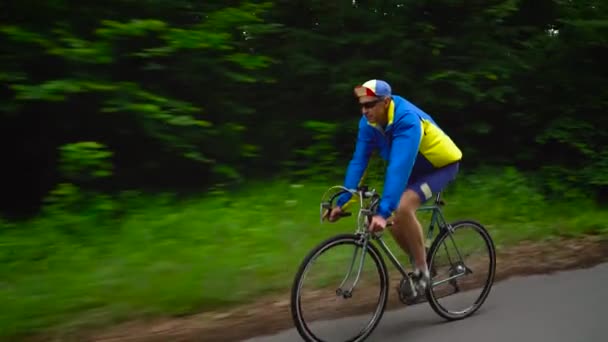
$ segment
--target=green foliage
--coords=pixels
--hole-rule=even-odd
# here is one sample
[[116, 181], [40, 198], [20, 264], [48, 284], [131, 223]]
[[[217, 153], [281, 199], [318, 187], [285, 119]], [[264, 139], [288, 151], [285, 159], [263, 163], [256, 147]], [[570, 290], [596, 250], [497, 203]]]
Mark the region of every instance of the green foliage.
[[[24, 5], [14, 4], [14, 13], [0, 27], [0, 35], [5, 53], [0, 56], [0, 78], [6, 85], [1, 106], [4, 129], [39, 120], [57, 125], [41, 124], [44, 142], [31, 147], [46, 156], [67, 141], [105, 141], [117, 154], [115, 176], [108, 184], [114, 188], [154, 188], [162, 180], [169, 189], [183, 188], [194, 182], [198, 188], [243, 181], [262, 175], [276, 175], [288, 169], [298, 178], [339, 177], [353, 150], [359, 112], [351, 93], [354, 85], [371, 78], [385, 78], [396, 92], [428, 112], [461, 147], [469, 168], [485, 165], [514, 165], [520, 170], [545, 173], [545, 178], [569, 175], [568, 187], [594, 193], [605, 188], [606, 155], [602, 150], [608, 141], [608, 122], [604, 113], [608, 105], [605, 69], [608, 8], [604, 4], [567, 1], [498, 0], [465, 2], [420, 0], [339, 2], [307, 1], [200, 3], [184, 0], [165, 2], [149, 0], [104, 6], [89, 1], [69, 10], [63, 2], [50, 2], [37, 9], [46, 16], [38, 16]], [[29, 130], [11, 143], [31, 143], [36, 130]], [[138, 174], [158, 175], [145, 181]], [[49, 178], [49, 189], [59, 180]], [[562, 180], [555, 178], [547, 181], [556, 184]]]
[[321, 180], [332, 179], [343, 174], [344, 170], [344, 166], [336, 163], [338, 154], [335, 148], [335, 137], [338, 130], [338, 125], [334, 123], [310, 120], [303, 123], [302, 127], [311, 133], [310, 139], [311, 143], [307, 145], [307, 147], [296, 150], [295, 161], [290, 165], [293, 169], [292, 174], [299, 179], [308, 179]]
[[[98, 117], [96, 129], [80, 139], [87, 140], [102, 136], [122, 153], [130, 148], [120, 143], [125, 138], [115, 128], [124, 124], [133, 140], [153, 138], [159, 143], [147, 147], [157, 149], [151, 158], [171, 161], [175, 155], [203, 163], [210, 172], [217, 171], [219, 180], [227, 176], [225, 170], [230, 169], [230, 179], [242, 171], [215, 146], [237, 142], [245, 132], [222, 134], [227, 116], [231, 125], [242, 125], [244, 117], [239, 116], [252, 110], [248, 105], [242, 105], [239, 111], [227, 111], [220, 101], [226, 90], [244, 83], [264, 81], [258, 71], [266, 68], [273, 62], [270, 57], [251, 51], [251, 43], [277, 28], [260, 17], [271, 8], [268, 3], [257, 4], [244, 2], [233, 6], [191, 6], [191, 10], [204, 10], [204, 20], [188, 23], [171, 21], [171, 13], [142, 10], [137, 7], [124, 9], [138, 16], [129, 18], [102, 14], [97, 5], [85, 2], [67, 16], [58, 14], [64, 9], [47, 3], [51, 21], [48, 26], [39, 27], [26, 20], [32, 16], [28, 9], [17, 6], [15, 10], [23, 10], [14, 17], [24, 17], [21, 21], [9, 21], [0, 26], [0, 37], [12, 53], [2, 56], [0, 72], [10, 90], [6, 107], [18, 109], [13, 117], [26, 121], [39, 103], [46, 103], [45, 111], [66, 123], [59, 131], [46, 134], [57, 138], [44, 148], [57, 148], [63, 136], [72, 134], [63, 127], [87, 128], [87, 119]], [[86, 29], [80, 25], [79, 16], [90, 11], [99, 13]], [[250, 142], [243, 141], [236, 146], [237, 151], [252, 151]], [[49, 72], [43, 72], [36, 65], [45, 64]], [[161, 5], [175, 13], [178, 9], [168, 5]], [[120, 115], [121, 119], [109, 118], [107, 114]], [[251, 36], [243, 40], [244, 29]], [[140, 164], [150, 163], [150, 158]]]
[[[477, 213], [498, 222], [503, 221], [509, 224], [526, 224], [532, 221], [542, 220], [546, 214], [551, 208], [541, 192], [541, 188], [534, 186], [535, 180], [519, 172], [513, 166], [502, 169], [484, 169], [466, 172], [464, 176], [459, 177], [454, 184], [453, 189], [448, 189], [448, 199], [451, 191], [461, 196], [456, 206], [461, 210], [466, 210], [466, 215], [472, 216]], [[489, 177], [490, 173], [494, 177]]]
[[75, 207], [82, 203], [82, 193], [78, 187], [71, 183], [59, 183], [49, 194], [46, 199], [46, 202], [50, 205], [45, 209], [52, 211], [56, 211], [59, 209], [67, 211], [72, 210], [73, 212]]
[[113, 154], [105, 145], [94, 141], [86, 141], [63, 145], [60, 149], [60, 169], [65, 182], [59, 183], [49, 193], [44, 199], [44, 206], [42, 212], [47, 216], [53, 217], [52, 223], [48, 222], [49, 228], [83, 237], [91, 233], [86, 231], [86, 227], [94, 222], [101, 223], [107, 223], [115, 218], [117, 213], [117, 203], [110, 196], [82, 189], [87, 183], [112, 176], [113, 170], [111, 158]]
[[112, 175], [112, 164], [110, 159], [112, 156], [112, 152], [108, 150], [106, 146], [98, 142], [90, 141], [85, 142], [79, 142], [65, 145], [61, 147], [60, 162], [61, 160], [60, 168], [65, 178], [72, 181], [85, 180], [108, 177]]

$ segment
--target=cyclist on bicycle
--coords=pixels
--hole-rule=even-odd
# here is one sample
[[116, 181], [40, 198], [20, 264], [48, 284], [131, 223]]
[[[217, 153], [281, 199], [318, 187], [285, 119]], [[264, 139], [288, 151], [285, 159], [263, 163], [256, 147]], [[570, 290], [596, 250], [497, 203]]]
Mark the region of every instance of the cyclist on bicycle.
[[[460, 150], [448, 135], [444, 133], [430, 116], [401, 96], [393, 95], [389, 84], [385, 81], [372, 79], [353, 89], [361, 107], [362, 116], [359, 122], [357, 139], [354, 153], [346, 171], [344, 186], [350, 189], [356, 188], [364, 176], [372, 151], [377, 150], [382, 158], [388, 162], [383, 193], [377, 212], [369, 224], [369, 230], [374, 231], [385, 229], [388, 220], [394, 213], [392, 235], [402, 249], [414, 258], [414, 272], [413, 277], [418, 291], [424, 291], [429, 283], [430, 277], [426, 259], [422, 227], [416, 216], [417, 209], [456, 177], [462, 155]], [[333, 222], [340, 218], [339, 214], [352, 202], [350, 193], [346, 193], [337, 200], [337, 205], [329, 215], [329, 220]]]

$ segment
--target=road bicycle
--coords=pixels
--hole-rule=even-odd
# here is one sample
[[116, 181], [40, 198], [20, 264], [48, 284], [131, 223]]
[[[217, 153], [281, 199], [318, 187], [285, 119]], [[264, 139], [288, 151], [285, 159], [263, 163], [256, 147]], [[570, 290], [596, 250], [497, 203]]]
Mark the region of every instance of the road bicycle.
[[[320, 321], [351, 313], [341, 311], [328, 305], [339, 300], [352, 300], [358, 294], [365, 296], [367, 305], [374, 306], [370, 319], [362, 328], [342, 341], [359, 342], [369, 337], [380, 321], [387, 306], [390, 279], [382, 251], [399, 271], [401, 278], [397, 287], [399, 298], [406, 306], [427, 302], [438, 315], [448, 320], [456, 320], [468, 317], [477, 311], [488, 297], [494, 281], [496, 264], [495, 246], [486, 228], [474, 220], [465, 220], [447, 223], [440, 207], [446, 204], [438, 192], [432, 204], [420, 206], [419, 211], [431, 211], [431, 217], [425, 239], [427, 262], [431, 275], [431, 283], [424, 293], [417, 293], [411, 274], [398, 260], [382, 237], [382, 232], [369, 233], [368, 226], [377, 209], [381, 196], [375, 189], [369, 190], [366, 185], [355, 189], [348, 189], [342, 186], [332, 186], [324, 193], [321, 203], [321, 223], [331, 210], [334, 200], [347, 191], [359, 202], [356, 231], [352, 233], [343, 233], [332, 236], [320, 243], [307, 254], [301, 263], [293, 281], [291, 292], [291, 311], [293, 321], [301, 337], [306, 341], [327, 341], [320, 333], [313, 332], [314, 314], [307, 315], [303, 309], [303, 301], [307, 298], [303, 289], [308, 275], [321, 256], [341, 247], [349, 247], [343, 256], [330, 258], [334, 265], [313, 283], [312, 298], [322, 293], [331, 293], [330, 299], [316, 300], [314, 309]], [[474, 289], [481, 290], [465, 308], [450, 310], [442, 299], [458, 294], [467, 294]], [[482, 255], [465, 262], [464, 258], [470, 256], [462, 251], [476, 242], [481, 242]], [[362, 284], [364, 265], [371, 267], [373, 279], [377, 280], [377, 285]], [[352, 216], [352, 212], [342, 212], [341, 216]], [[339, 190], [327, 200], [328, 194], [334, 190]], [[379, 297], [374, 301], [370, 295], [376, 293]], [[367, 257], [371, 259], [371, 265], [365, 263]], [[444, 272], [447, 278], [439, 279]]]

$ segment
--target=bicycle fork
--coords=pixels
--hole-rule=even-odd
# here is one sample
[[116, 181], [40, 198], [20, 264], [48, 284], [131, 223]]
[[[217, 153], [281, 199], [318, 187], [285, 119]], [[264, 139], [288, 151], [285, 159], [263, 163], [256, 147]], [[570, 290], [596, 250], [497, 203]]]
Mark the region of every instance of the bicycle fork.
[[[346, 299], [352, 297], [352, 293], [355, 287], [359, 281], [362, 270], [363, 269], [367, 246], [369, 242], [369, 238], [365, 236], [362, 236], [354, 251], [352, 261], [350, 265], [347, 273], [345, 277], [340, 285], [336, 291], [336, 296], [341, 296]], [[351, 276], [354, 267], [357, 260], [357, 256], [360, 249], [362, 251], [358, 269], [356, 275], [355, 279], [351, 286], [349, 290], [344, 290], [343, 287], [347, 281]], [[360, 242], [363, 246], [358, 246]]]

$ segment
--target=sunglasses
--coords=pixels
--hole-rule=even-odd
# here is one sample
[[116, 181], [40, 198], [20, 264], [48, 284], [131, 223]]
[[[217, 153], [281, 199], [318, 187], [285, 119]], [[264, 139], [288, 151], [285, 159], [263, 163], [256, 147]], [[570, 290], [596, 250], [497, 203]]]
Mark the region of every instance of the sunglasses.
[[374, 107], [377, 104], [383, 100], [384, 99], [380, 99], [382, 98], [371, 101], [360, 103], [358, 104], [363, 108], [370, 109]]

